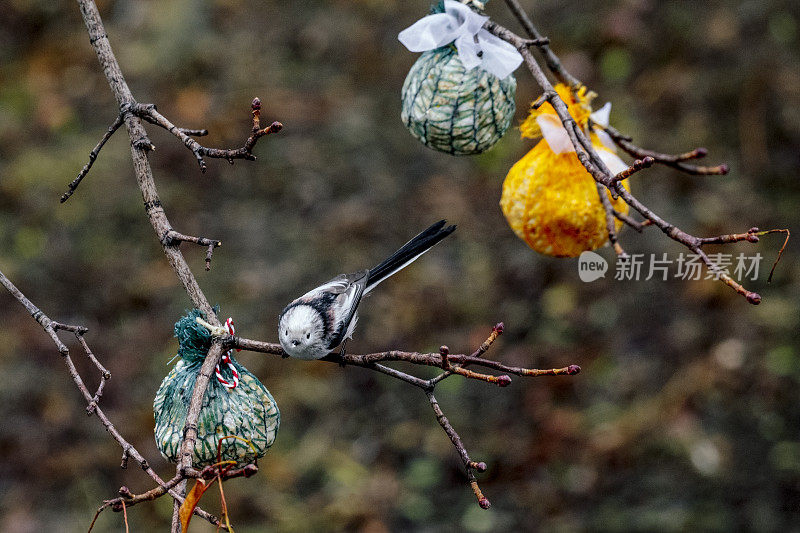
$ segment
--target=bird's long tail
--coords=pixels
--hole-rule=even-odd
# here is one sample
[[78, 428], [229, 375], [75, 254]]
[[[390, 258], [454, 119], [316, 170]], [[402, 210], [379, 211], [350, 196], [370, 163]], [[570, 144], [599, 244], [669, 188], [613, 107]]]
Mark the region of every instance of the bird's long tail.
[[368, 292], [381, 282], [407, 266], [454, 231], [457, 227], [453, 225], [445, 227], [446, 221], [442, 219], [416, 236], [385, 260], [369, 270], [365, 291]]

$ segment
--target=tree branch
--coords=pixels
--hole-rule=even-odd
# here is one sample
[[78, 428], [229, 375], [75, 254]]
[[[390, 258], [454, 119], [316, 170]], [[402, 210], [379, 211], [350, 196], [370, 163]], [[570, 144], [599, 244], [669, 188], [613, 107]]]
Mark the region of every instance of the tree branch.
[[163, 128], [175, 136], [192, 151], [198, 162], [201, 172], [206, 172], [207, 166], [202, 156], [225, 159], [232, 165], [235, 159], [256, 160], [256, 156], [251, 153], [259, 138], [279, 131], [284, 127], [280, 122], [274, 121], [268, 127], [260, 128], [260, 118], [261, 102], [259, 98], [255, 98], [252, 102], [251, 107], [253, 125], [251, 134], [240, 149], [221, 149], [204, 147], [189, 136], [193, 134], [206, 134], [207, 130], [187, 130], [177, 127], [165, 117], [158, 112], [154, 104], [131, 103], [128, 108], [133, 114], [146, 121]]
[[105, 144], [123, 123], [123, 117], [120, 113], [115, 120], [98, 143], [90, 153], [89, 156], [89, 160], [84, 166], [77, 176], [68, 186], [68, 190], [61, 196], [60, 201], [62, 203], [66, 202], [80, 184], [83, 179], [91, 168], [99, 153]]
[[[131, 140], [131, 153], [137, 182], [142, 193], [147, 215], [159, 240], [172, 229], [165, 213], [156, 189], [151, 168], [147, 159], [147, 152], [152, 145], [147, 137], [139, 118], [129, 113], [123, 118]], [[78, 0], [79, 7], [88, 31], [89, 38], [114, 96], [121, 110], [135, 102], [112, 50], [96, 5], [93, 0]], [[222, 354], [217, 343], [209, 352], [202, 366], [201, 373], [195, 385], [187, 414], [180, 460], [177, 469], [179, 475], [192, 465], [192, 446], [197, 436], [197, 419], [208, 382], [208, 377]], [[162, 242], [164, 253], [195, 307], [201, 310], [212, 325], [219, 326], [219, 322], [176, 243]], [[172, 528], [175, 533], [179, 530], [178, 512], [179, 502], [185, 493], [185, 481], [181, 481], [176, 488]]]
[[441, 409], [432, 391], [424, 391], [427, 397], [435, 414], [437, 421], [441, 426], [452, 442], [464, 464], [468, 481], [475, 494], [481, 508], [488, 509], [491, 505], [489, 501], [481, 492], [473, 471], [477, 469], [482, 472], [486, 469], [485, 463], [476, 463], [471, 460], [458, 434], [453, 428]]
[[[450, 354], [448, 346], [441, 346], [439, 353], [424, 353], [399, 351], [395, 350], [361, 355], [332, 353], [319, 360], [344, 366], [351, 365], [378, 371], [422, 389], [426, 395], [434, 411], [437, 421], [442, 427], [450, 439], [464, 464], [468, 481], [475, 494], [480, 506], [487, 510], [490, 506], [489, 500], [480, 492], [475, 473], [486, 471], [486, 464], [472, 461], [459, 436], [443, 413], [433, 393], [437, 384], [450, 376], [456, 374], [468, 379], [475, 379], [504, 387], [511, 384], [511, 379], [507, 374], [531, 377], [579, 374], [581, 368], [577, 365], [554, 369], [531, 369], [511, 366], [482, 357], [502, 333], [504, 329], [503, 323], [498, 323], [484, 342], [471, 355], [459, 354]], [[279, 344], [242, 338], [236, 336], [226, 335], [218, 337], [224, 348], [237, 348], [277, 356], [284, 358], [288, 357]], [[441, 368], [445, 371], [430, 379], [425, 379], [382, 365], [383, 362], [404, 362], [417, 365]], [[506, 373], [498, 376], [479, 373], [467, 369], [467, 365], [475, 365]]]
[[653, 162], [674, 168], [688, 174], [695, 175], [723, 175], [728, 173], [729, 169], [728, 165], [724, 164], [713, 166], [703, 166], [688, 164], [684, 161], [703, 158], [708, 154], [706, 148], [697, 148], [691, 151], [682, 154], [674, 155], [665, 154], [639, 147], [631, 142], [631, 138], [624, 135], [614, 128], [610, 126], [602, 126], [596, 125], [604, 130], [618, 146], [633, 157], [644, 159], [651, 158]]
[[205, 270], [210, 272], [211, 266], [211, 261], [214, 249], [222, 245], [222, 241], [200, 237], [190, 236], [182, 234], [174, 230], [170, 230], [162, 239], [162, 242], [165, 242], [170, 245], [175, 245], [183, 242], [187, 242], [197, 244], [197, 245], [207, 247], [206, 259], [205, 260], [206, 265]]
[[[560, 82], [572, 87], [577, 87], [581, 85], [580, 81], [569, 73], [563, 66], [558, 58], [549, 47], [549, 42], [539, 46], [539, 49], [544, 57], [549, 70], [553, 73]], [[519, 4], [517, 0], [506, 0], [506, 4], [514, 15], [520, 22], [528, 35], [533, 39], [541, 39], [543, 38], [526, 13]]]
[[650, 220], [646, 220], [639, 222], [635, 220], [626, 214], [613, 210], [614, 217], [631, 227], [636, 231], [640, 233], [643, 232], [644, 227], [650, 225], [651, 221]]

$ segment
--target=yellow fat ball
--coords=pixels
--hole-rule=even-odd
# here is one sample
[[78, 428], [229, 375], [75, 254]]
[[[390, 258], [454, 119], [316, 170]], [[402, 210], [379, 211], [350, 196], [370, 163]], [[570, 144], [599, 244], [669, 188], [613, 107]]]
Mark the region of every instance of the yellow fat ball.
[[[511, 168], [504, 182], [500, 205], [512, 230], [534, 250], [543, 254], [558, 257], [575, 257], [584, 251], [597, 249], [607, 243], [608, 237], [605, 212], [601, 203], [594, 180], [582, 165], [574, 152], [555, 154], [544, 139]], [[621, 200], [614, 201], [608, 196], [617, 212], [628, 214], [628, 206]], [[598, 153], [612, 152], [598, 143], [593, 146]], [[616, 229], [620, 230], [622, 223], [616, 220]], [[621, 183], [627, 189], [627, 180]]]

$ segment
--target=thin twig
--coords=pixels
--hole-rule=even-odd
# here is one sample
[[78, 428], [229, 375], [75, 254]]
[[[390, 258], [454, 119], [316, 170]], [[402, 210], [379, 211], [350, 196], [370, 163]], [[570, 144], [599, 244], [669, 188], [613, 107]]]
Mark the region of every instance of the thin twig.
[[[573, 76], [564, 68], [559, 59], [552, 51], [547, 43], [539, 46], [549, 70], [554, 74], [559, 81], [571, 87], [577, 87], [581, 84], [579, 80]], [[516, 0], [506, 0], [507, 5], [511, 11], [520, 22], [528, 35], [533, 39], [543, 39], [543, 37], [539, 32], [529, 17]]]
[[651, 220], [646, 220], [639, 222], [635, 220], [626, 214], [620, 212], [616, 210], [612, 210], [615, 217], [632, 228], [636, 231], [640, 233], [643, 231], [644, 227], [651, 224]]
[[127, 516], [127, 508], [124, 501], [122, 502], [123, 518], [124, 516], [125, 533], [129, 533], [129, 528]]
[[[347, 353], [343, 356], [337, 353], [331, 353], [318, 361], [369, 368], [378, 363], [389, 362], [404, 362], [418, 365], [442, 368], [442, 357], [440, 353], [426, 353], [391, 350], [360, 355]], [[553, 375], [551, 370], [545, 371], [512, 366], [488, 359], [472, 355], [458, 354], [449, 354], [448, 359], [451, 364], [468, 364], [481, 366], [506, 373], [523, 376]], [[222, 338], [224, 348], [234, 348], [277, 356], [283, 358], [288, 357], [279, 344], [243, 338], [236, 336], [226, 336]], [[558, 369], [558, 374], [576, 374], [581, 370], [577, 365]]]
[[771, 283], [775, 268], [782, 257], [784, 251], [788, 243], [790, 236], [790, 232], [788, 228], [786, 229], [774, 229], [765, 233], [781, 232], [785, 232], [786, 236], [785, 240], [777, 255], [775, 262], [774, 262], [768, 277], [768, 283]]
[[777, 233], [785, 233], [786, 235], [783, 245], [780, 249], [771, 269], [767, 281], [771, 282], [774, 271], [781, 258], [790, 238], [790, 233], [789, 229], [774, 229], [762, 231], [756, 227], [752, 227], [746, 233], [732, 234], [727, 234], [713, 237], [699, 238], [700, 245], [713, 244], [726, 244], [744, 241], [752, 243], [758, 243], [761, 236]]
[[644, 169], [652, 166], [655, 161], [653, 157], [647, 156], [642, 159], [637, 159], [626, 169], [615, 175], [613, 179], [614, 182], [620, 182], [627, 179], [632, 175]]
[[481, 508], [486, 509], [491, 507], [489, 500], [481, 493], [473, 470], [482, 463], [476, 463], [471, 460], [458, 434], [453, 428], [449, 421], [441, 409], [432, 391], [424, 391], [427, 397], [435, 414], [437, 421], [447, 434], [458, 453], [465, 467], [467, 478]]
[[577, 157], [584, 167], [597, 182], [611, 189], [613, 184], [612, 179], [614, 175], [595, 151], [585, 133], [570, 114], [567, 105], [558, 95], [545, 74], [532, 55], [524, 39], [502, 26], [488, 19], [484, 24], [483, 28], [516, 47], [522, 56], [525, 64], [547, 96], [548, 101], [552, 105], [560, 119], [576, 151]]
[[218, 240], [185, 235], [174, 230], [169, 230], [162, 239], [162, 242], [167, 245], [173, 246], [185, 242], [196, 244], [200, 246], [207, 247], [207, 251], [205, 259], [205, 271], [210, 271], [212, 256], [215, 248], [222, 246], [222, 242]]
[[68, 186], [68, 190], [61, 196], [60, 200], [61, 204], [67, 201], [78, 187], [91, 168], [99, 153], [105, 144], [123, 123], [123, 115], [119, 114], [89, 155], [89, 160], [84, 166], [77, 176]]
[[643, 148], [632, 143], [630, 137], [624, 135], [611, 126], [606, 126], [594, 125], [605, 131], [619, 147], [632, 156], [639, 159], [652, 158], [653, 162], [674, 168], [691, 175], [723, 175], [728, 173], [729, 169], [728, 165], [724, 164], [713, 166], [704, 166], [689, 164], [685, 161], [702, 158], [708, 154], [706, 148], [698, 148], [686, 153], [675, 155], [666, 154]]
[[219, 476], [223, 481], [240, 477], [248, 478], [258, 473], [258, 466], [255, 464], [248, 464], [241, 467], [222, 469], [217, 465], [210, 465], [205, 467], [200, 471], [192, 471], [191, 473], [187, 473], [187, 477], [194, 477], [201, 478], [209, 480]]
[[596, 189], [602, 206], [604, 210], [606, 226], [606, 231], [609, 240], [617, 256], [621, 258], [627, 258], [628, 256], [622, 247], [619, 241], [616, 229], [616, 218], [615, 220], [613, 205], [608, 197], [607, 190], [604, 186], [597, 182], [595, 182]]
[[197, 129], [177, 128], [180, 132], [186, 135], [198, 137], [205, 136], [209, 133], [207, 129]]

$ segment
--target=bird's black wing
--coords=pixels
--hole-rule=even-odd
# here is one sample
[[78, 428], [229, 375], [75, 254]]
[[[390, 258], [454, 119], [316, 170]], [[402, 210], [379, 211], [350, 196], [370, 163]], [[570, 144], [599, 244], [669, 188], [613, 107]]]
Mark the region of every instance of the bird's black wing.
[[368, 270], [347, 274], [342, 274], [328, 283], [328, 291], [337, 295], [334, 305], [335, 313], [335, 324], [333, 333], [327, 343], [327, 348], [331, 350], [343, 342], [348, 335], [350, 326], [353, 321], [366, 287], [368, 276]]

